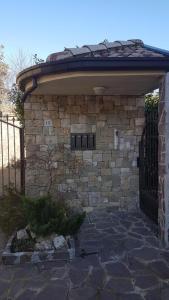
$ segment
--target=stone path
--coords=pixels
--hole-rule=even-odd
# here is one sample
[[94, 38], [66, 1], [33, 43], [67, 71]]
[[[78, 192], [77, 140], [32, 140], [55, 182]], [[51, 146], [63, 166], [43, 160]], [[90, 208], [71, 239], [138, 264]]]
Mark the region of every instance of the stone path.
[[97, 211], [88, 215], [80, 233], [77, 254], [79, 256], [82, 248], [88, 253], [97, 252], [97, 254], [88, 255], [83, 258], [77, 256], [69, 265], [63, 261], [53, 262], [48, 262], [35, 265], [11, 266], [4, 266], [0, 265], [0, 299], [7, 300], [13, 299], [22, 300], [88, 300], [169, 300], [169, 252], [160, 246], [158, 240], [152, 230], [149, 222], [141, 215], [113, 212]]

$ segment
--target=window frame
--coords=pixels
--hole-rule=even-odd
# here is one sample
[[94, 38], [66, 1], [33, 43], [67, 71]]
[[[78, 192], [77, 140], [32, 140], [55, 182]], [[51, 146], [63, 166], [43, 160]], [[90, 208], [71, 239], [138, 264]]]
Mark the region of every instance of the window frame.
[[[96, 150], [96, 133], [91, 133], [91, 132], [89, 133], [71, 133], [70, 140], [71, 147], [71, 151], [83, 151]], [[84, 140], [86, 137], [86, 142], [84, 142]]]

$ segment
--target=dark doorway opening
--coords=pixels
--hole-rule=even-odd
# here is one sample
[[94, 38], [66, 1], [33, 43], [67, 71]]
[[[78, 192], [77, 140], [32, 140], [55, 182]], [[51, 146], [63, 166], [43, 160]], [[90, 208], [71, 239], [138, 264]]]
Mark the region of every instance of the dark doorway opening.
[[145, 111], [145, 126], [139, 146], [139, 179], [140, 201], [140, 207], [143, 212], [152, 220], [156, 223], [158, 223], [158, 105], [152, 108]]

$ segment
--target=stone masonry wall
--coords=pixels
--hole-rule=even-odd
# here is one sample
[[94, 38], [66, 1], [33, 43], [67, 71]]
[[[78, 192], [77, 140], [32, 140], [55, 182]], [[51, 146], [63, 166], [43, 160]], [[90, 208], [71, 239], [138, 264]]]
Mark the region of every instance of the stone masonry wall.
[[[138, 170], [137, 166], [138, 146], [144, 123], [144, 97], [125, 96], [35, 96], [28, 96], [25, 106], [25, 123], [26, 155], [27, 159], [26, 170], [26, 193], [31, 196], [43, 195], [49, 191], [56, 198], [64, 198], [73, 205], [81, 205], [87, 207], [111, 205], [121, 209], [128, 210], [135, 209], [138, 204], [139, 189], [138, 186]], [[70, 146], [70, 133], [89, 133], [91, 132], [96, 133], [96, 150], [84, 151], [71, 151]]]
[[158, 192], [159, 204], [158, 216], [159, 218], [159, 234], [161, 239], [165, 245], [165, 246], [169, 246], [169, 72], [163, 78], [160, 88], [159, 116], [158, 128], [159, 134], [158, 166], [159, 180]]

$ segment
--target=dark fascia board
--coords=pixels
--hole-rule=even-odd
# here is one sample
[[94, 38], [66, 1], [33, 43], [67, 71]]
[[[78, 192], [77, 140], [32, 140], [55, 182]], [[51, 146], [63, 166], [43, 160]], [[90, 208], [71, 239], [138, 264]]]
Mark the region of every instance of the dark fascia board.
[[162, 71], [166, 72], [169, 71], [169, 57], [152, 57], [146, 58], [148, 57], [140, 58], [127, 57], [119, 58], [108, 58], [102, 57], [98, 58], [88, 57], [70, 58], [58, 61], [48, 62], [36, 65], [26, 69], [19, 73], [17, 77], [17, 82], [23, 91], [24, 89], [25, 83], [32, 78], [38, 78], [42, 76], [56, 73], [57, 74], [69, 72], [82, 71], [151, 71]]

